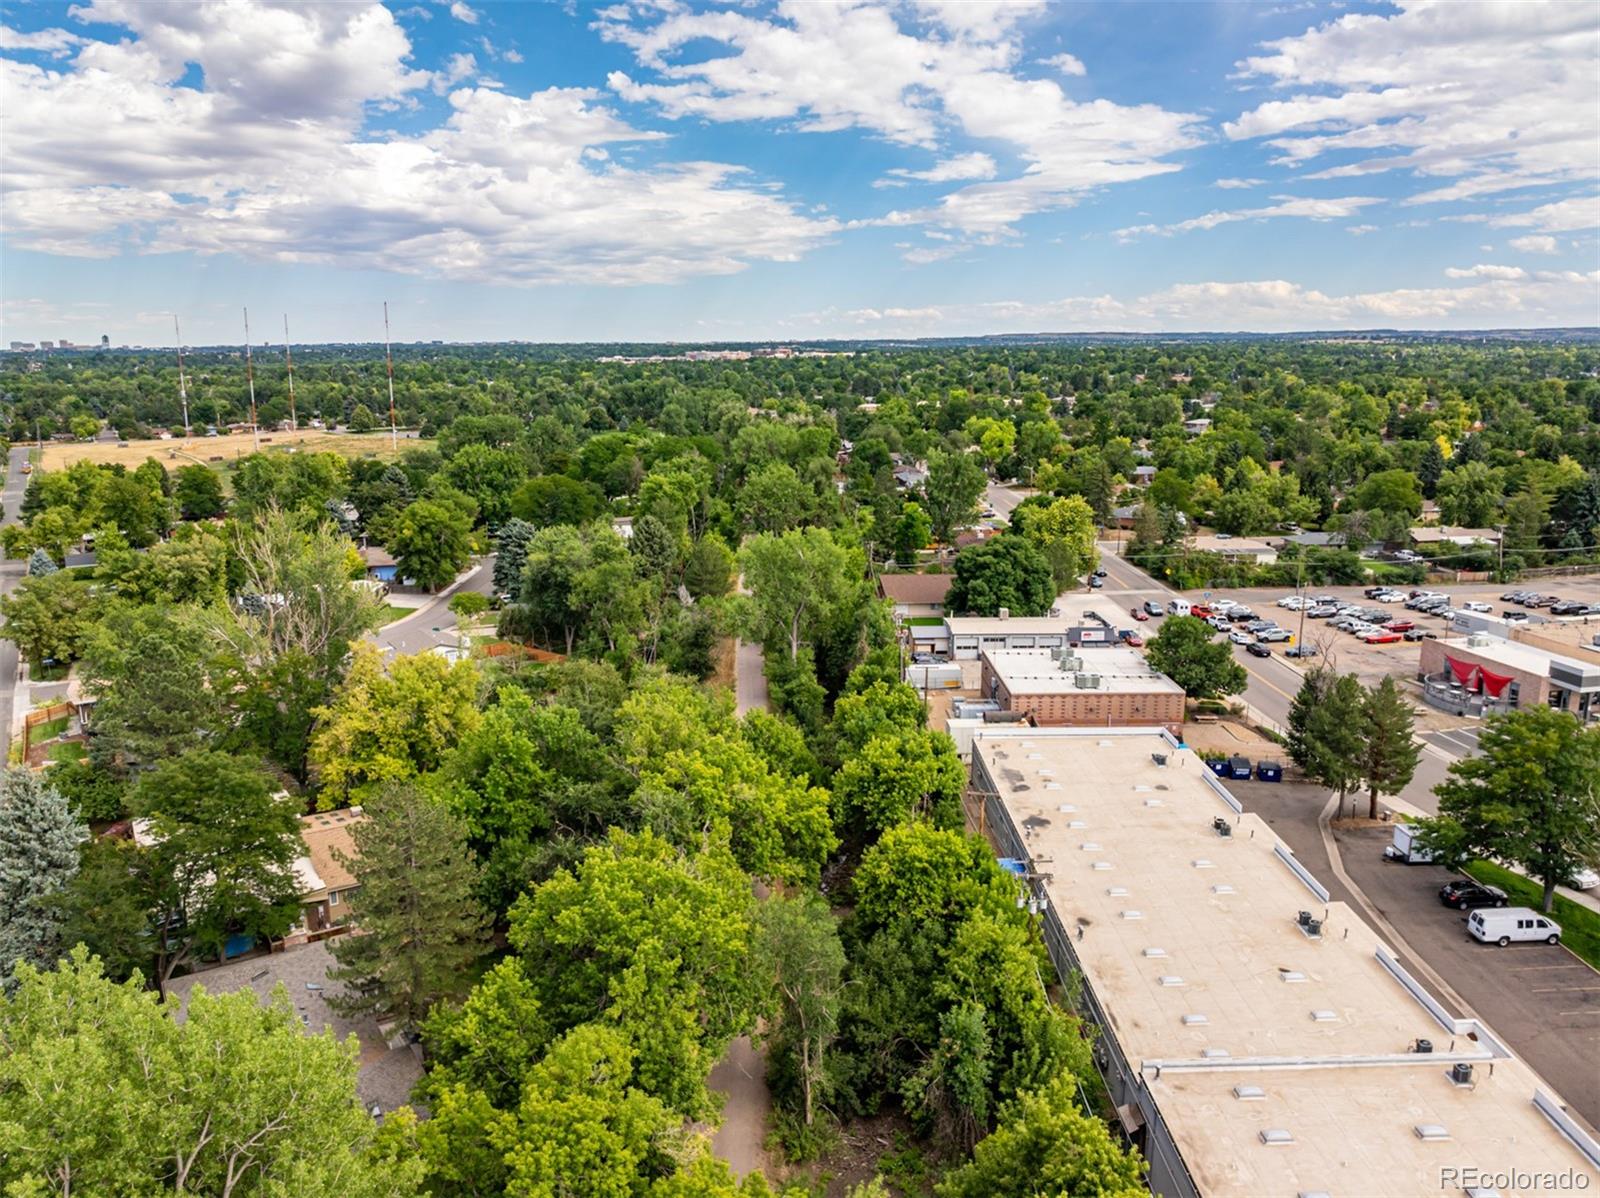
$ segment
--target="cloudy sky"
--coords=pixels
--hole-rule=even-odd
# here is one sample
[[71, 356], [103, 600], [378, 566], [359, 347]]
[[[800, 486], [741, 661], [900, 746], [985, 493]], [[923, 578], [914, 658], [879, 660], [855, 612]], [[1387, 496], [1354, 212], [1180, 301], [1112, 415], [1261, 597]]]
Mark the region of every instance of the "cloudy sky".
[[1037, 0], [710, 4], [292, 3], [96, 0], [75, 5], [8, 3], [0, 31], [0, 338], [166, 343], [175, 310], [191, 343], [238, 341], [241, 307], [250, 306], [257, 340], [280, 339], [284, 312], [298, 341], [376, 339], [387, 298], [397, 340], [786, 339], [1032, 331], [1519, 327], [1600, 323], [1600, 6], [1567, 2], [1046, 4]]

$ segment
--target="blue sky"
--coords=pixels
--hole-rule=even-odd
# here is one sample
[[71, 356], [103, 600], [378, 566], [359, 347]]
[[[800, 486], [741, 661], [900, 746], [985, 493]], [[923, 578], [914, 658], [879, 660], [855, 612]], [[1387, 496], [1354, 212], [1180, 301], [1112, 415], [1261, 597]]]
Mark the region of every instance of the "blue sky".
[[284, 312], [298, 341], [376, 339], [387, 298], [397, 340], [795, 339], [1030, 331], [1496, 327], [1600, 323], [1600, 105], [1600, 9], [1580, 4], [1047, 4], [1036, 1], [772, 4], [323, 4], [98, 0], [86, 5], [8, 4], [0, 33], [1, 339], [167, 343], [176, 311], [191, 343], [237, 341], [245, 305], [258, 339], [279, 340]]

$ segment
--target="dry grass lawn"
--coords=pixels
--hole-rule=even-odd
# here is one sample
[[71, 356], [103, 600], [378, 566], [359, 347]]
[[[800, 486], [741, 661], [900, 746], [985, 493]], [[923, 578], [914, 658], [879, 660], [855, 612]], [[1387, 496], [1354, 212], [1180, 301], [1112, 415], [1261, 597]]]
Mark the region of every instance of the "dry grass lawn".
[[[196, 462], [220, 467], [255, 450], [254, 436], [245, 433], [188, 439], [130, 441], [124, 447], [110, 441], [47, 444], [42, 452], [41, 469], [60, 470], [82, 460], [111, 464], [120, 463], [132, 468], [152, 457], [171, 468]], [[318, 430], [291, 432], [261, 433], [262, 451], [333, 452], [349, 457], [375, 456], [383, 459], [393, 456], [388, 431], [359, 434], [334, 433]], [[401, 435], [399, 445], [401, 452], [411, 448], [432, 449], [434, 442]]]

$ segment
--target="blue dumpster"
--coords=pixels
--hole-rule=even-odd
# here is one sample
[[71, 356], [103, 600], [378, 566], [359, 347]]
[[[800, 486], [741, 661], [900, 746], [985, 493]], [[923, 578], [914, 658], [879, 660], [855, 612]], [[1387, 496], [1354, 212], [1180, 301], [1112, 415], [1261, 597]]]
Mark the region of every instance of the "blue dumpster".
[[1235, 780], [1247, 780], [1251, 777], [1252, 769], [1252, 764], [1250, 760], [1242, 756], [1234, 756], [1228, 760], [1228, 772], [1227, 776]]
[[1281, 782], [1282, 778], [1283, 768], [1280, 762], [1262, 760], [1256, 764], [1256, 779], [1265, 782]]
[[1229, 762], [1224, 759], [1214, 759], [1206, 761], [1206, 763], [1213, 773], [1219, 777], [1226, 778], [1230, 776]]

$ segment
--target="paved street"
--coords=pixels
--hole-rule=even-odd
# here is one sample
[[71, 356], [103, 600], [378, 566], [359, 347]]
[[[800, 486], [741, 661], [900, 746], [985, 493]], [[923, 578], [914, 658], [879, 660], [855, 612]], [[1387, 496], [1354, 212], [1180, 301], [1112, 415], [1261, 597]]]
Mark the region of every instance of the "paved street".
[[490, 554], [481, 559], [465, 576], [428, 599], [416, 612], [372, 633], [372, 639], [385, 650], [400, 655], [410, 655], [430, 650], [438, 646], [455, 646], [458, 642], [455, 617], [448, 607], [449, 599], [457, 593], [473, 591], [487, 595], [491, 593], [495, 558]]
[[753, 708], [765, 709], [768, 705], [768, 687], [764, 672], [764, 662], [760, 644], [736, 641], [735, 674], [736, 714], [741, 716]]
[[[9, 640], [0, 639], [0, 754], [8, 754], [19, 662], [16, 646]], [[6, 479], [0, 495], [4, 508], [0, 525], [17, 523], [20, 518], [20, 509], [28, 477], [21, 471], [29, 456], [29, 446], [17, 446], [10, 450]], [[6, 560], [0, 550], [0, 594], [8, 593], [22, 576], [26, 562]]]
[[1027, 489], [1017, 489], [995, 482], [990, 482], [987, 487], [985, 502], [1000, 517], [1008, 517], [1014, 508], [1033, 492]]

